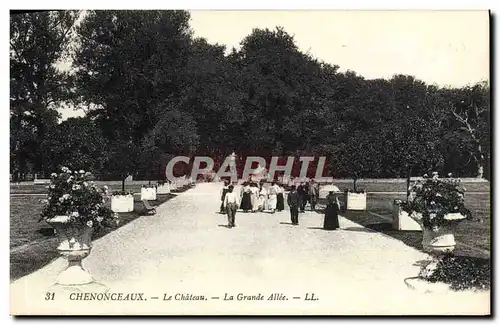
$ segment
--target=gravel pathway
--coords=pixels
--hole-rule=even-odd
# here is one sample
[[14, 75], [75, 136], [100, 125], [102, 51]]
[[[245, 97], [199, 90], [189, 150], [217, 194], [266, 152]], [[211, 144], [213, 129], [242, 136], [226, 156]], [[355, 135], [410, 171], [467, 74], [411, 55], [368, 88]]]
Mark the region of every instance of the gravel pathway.
[[[226, 229], [227, 217], [217, 213], [220, 204], [218, 200], [221, 184], [202, 183], [159, 206], [156, 215], [142, 217], [95, 241], [91, 255], [84, 260], [84, 265], [98, 281], [106, 285], [113, 292], [140, 292], [147, 301], [72, 301], [68, 294], [58, 293], [54, 300], [44, 301], [47, 289], [67, 263], [61, 258], [34, 273], [11, 283], [11, 314], [154, 314], [259, 314], [398, 315], [437, 314], [489, 314], [489, 293], [470, 293], [418, 294], [406, 287], [403, 280], [419, 273], [415, 261], [426, 259], [427, 255], [385, 235], [372, 231], [341, 217], [341, 231], [322, 231], [323, 215], [308, 211], [299, 215], [300, 226], [291, 226], [288, 210], [274, 214], [237, 212], [235, 229]], [[273, 293], [273, 298], [286, 297], [286, 300], [268, 300]], [[190, 297], [204, 300], [175, 300]], [[246, 297], [261, 298], [265, 299], [248, 301]], [[304, 300], [310, 298], [314, 295], [315, 300]]]

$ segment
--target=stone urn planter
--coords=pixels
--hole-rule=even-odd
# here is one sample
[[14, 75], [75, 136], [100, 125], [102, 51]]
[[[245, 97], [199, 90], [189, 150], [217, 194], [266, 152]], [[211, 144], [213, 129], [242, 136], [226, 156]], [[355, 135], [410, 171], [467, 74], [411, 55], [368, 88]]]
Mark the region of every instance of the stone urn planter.
[[431, 255], [429, 259], [421, 265], [420, 275], [416, 277], [406, 278], [404, 281], [407, 286], [413, 290], [422, 293], [445, 293], [451, 290], [450, 285], [442, 282], [431, 282], [427, 281], [422, 277], [432, 273], [436, 269], [440, 259], [445, 254], [453, 252], [456, 246], [455, 235], [456, 229], [460, 222], [467, 218], [459, 213], [450, 213], [445, 215], [444, 218], [447, 222], [443, 225], [430, 229], [424, 226], [422, 220], [422, 215], [419, 213], [412, 213], [411, 218], [417, 222], [423, 230], [422, 245], [424, 251]]
[[423, 230], [423, 234], [422, 245], [425, 252], [438, 256], [445, 253], [452, 253], [456, 247], [455, 236], [456, 229], [460, 222], [464, 221], [467, 217], [459, 213], [449, 213], [444, 216], [446, 223], [438, 227], [431, 229], [424, 227], [422, 220], [422, 215], [418, 213], [412, 213], [410, 217], [418, 223]]
[[59, 242], [57, 249], [61, 256], [69, 262], [65, 270], [59, 273], [52, 289], [56, 290], [60, 289], [72, 291], [95, 292], [107, 292], [108, 288], [100, 283], [95, 282], [91, 274], [82, 267], [82, 260], [90, 254], [92, 247], [92, 236], [95, 228], [82, 224], [78, 224], [70, 221], [70, 217], [65, 215], [59, 215], [45, 221], [50, 224], [56, 231]]
[[141, 200], [156, 200], [157, 198], [157, 194], [156, 187], [142, 187], [141, 190]]
[[158, 195], [163, 194], [169, 194], [170, 192], [170, 185], [167, 181], [166, 183], [158, 185], [157, 186], [157, 193]]
[[346, 210], [357, 210], [362, 211], [366, 210], [367, 202], [367, 196], [366, 192], [355, 192], [347, 191], [346, 194]]
[[67, 267], [57, 275], [56, 283], [49, 289], [56, 291], [67, 291], [98, 292], [107, 291], [106, 287], [94, 281], [90, 273], [82, 267], [82, 260], [90, 254], [92, 246], [91, 240], [94, 232], [119, 224], [118, 215], [111, 210], [109, 202], [109, 193], [106, 185], [101, 190], [96, 186], [91, 173], [83, 170], [73, 171], [66, 167], [61, 167], [60, 173], [51, 173], [51, 180], [46, 199], [41, 200], [43, 207], [39, 221], [44, 221], [53, 227], [59, 240], [57, 250], [62, 257], [68, 261]]
[[129, 194], [125, 195], [113, 195], [111, 198], [111, 210], [114, 212], [118, 212], [122, 213], [126, 212], [130, 212], [134, 211], [134, 199], [133, 195]]
[[70, 222], [70, 216], [56, 216], [53, 218], [46, 221], [55, 229], [59, 240], [59, 244], [57, 248], [61, 256], [68, 260], [68, 267], [58, 275], [56, 283], [63, 285], [78, 285], [90, 283], [93, 281], [92, 277], [82, 266], [82, 260], [90, 254], [91, 248], [91, 239], [93, 232], [93, 228], [83, 225], [76, 225]]
[[465, 189], [460, 184], [460, 179], [451, 178], [451, 174], [448, 174], [448, 178], [440, 178], [437, 172], [433, 172], [431, 178], [426, 174], [408, 188], [408, 199], [404, 202], [399, 202], [401, 206], [413, 220], [419, 224], [422, 229], [422, 248], [429, 256], [427, 261], [419, 261], [420, 269], [419, 276], [404, 280], [408, 287], [418, 291], [429, 292], [447, 291], [450, 283], [457, 280], [457, 275], [449, 271], [448, 267], [456, 268], [461, 266], [452, 264], [453, 254], [456, 246], [455, 235], [457, 226], [463, 221], [472, 219], [472, 213], [465, 205]]

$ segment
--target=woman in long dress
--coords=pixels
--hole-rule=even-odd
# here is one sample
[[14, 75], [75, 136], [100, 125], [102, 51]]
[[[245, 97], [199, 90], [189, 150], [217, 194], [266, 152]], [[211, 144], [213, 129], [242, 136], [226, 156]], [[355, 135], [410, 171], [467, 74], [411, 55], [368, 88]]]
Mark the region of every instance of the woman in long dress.
[[327, 204], [325, 211], [324, 224], [323, 228], [326, 230], [334, 230], [340, 228], [338, 214], [339, 210], [339, 206], [338, 201], [333, 191], [330, 191], [326, 198]]
[[251, 198], [250, 187], [248, 183], [246, 181], [243, 185], [242, 191], [242, 195], [240, 207], [244, 212], [249, 212], [247, 211], [252, 210]]
[[283, 184], [278, 184], [277, 193], [277, 203], [276, 207], [277, 211], [283, 211], [284, 209], [284, 189], [282, 185]]
[[250, 185], [251, 200], [252, 208], [252, 212], [256, 212], [258, 210], [259, 198], [259, 189], [256, 183], [254, 182], [253, 181]]
[[263, 184], [260, 184], [259, 201], [258, 206], [258, 210], [261, 211], [265, 210], [267, 207], [267, 199], [268, 193], [265, 187], [263, 187]]
[[268, 210], [269, 210], [273, 213], [275, 212], [277, 205], [277, 189], [278, 187], [275, 182], [272, 182], [272, 184], [269, 188], [268, 195]]

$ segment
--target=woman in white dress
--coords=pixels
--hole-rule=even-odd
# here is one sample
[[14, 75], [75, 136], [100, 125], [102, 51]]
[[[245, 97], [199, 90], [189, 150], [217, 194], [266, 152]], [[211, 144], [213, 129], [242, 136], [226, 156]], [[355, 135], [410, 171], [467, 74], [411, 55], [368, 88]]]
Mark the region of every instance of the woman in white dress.
[[250, 185], [251, 199], [252, 208], [252, 212], [256, 212], [258, 210], [259, 200], [259, 188], [255, 182], [252, 182]]
[[267, 206], [268, 192], [263, 186], [264, 185], [260, 184], [259, 201], [258, 206], [258, 210], [261, 211], [265, 210]]
[[272, 182], [272, 184], [270, 188], [269, 187], [268, 200], [268, 209], [273, 213], [275, 212], [277, 205], [277, 199], [278, 187], [275, 182]]

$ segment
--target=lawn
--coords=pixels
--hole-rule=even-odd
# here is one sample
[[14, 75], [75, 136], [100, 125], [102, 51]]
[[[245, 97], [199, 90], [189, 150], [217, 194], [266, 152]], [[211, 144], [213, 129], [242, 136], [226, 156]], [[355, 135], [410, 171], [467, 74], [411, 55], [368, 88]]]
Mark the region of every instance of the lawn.
[[[407, 184], [405, 179], [384, 180], [380, 179], [372, 179], [368, 180], [359, 180], [357, 183], [357, 190], [364, 190], [368, 192], [400, 192], [405, 193]], [[484, 181], [478, 181], [474, 179], [465, 179], [460, 183], [466, 188], [466, 192], [475, 192], [490, 193], [490, 182]], [[348, 179], [334, 179], [333, 184], [337, 186], [342, 191], [347, 190], [345, 189], [353, 190], [353, 181]]]
[[[55, 248], [57, 245], [57, 238], [53, 235], [53, 228], [43, 222], [38, 222], [42, 208], [40, 201], [44, 195], [31, 195], [42, 190], [37, 186], [29, 185], [34, 190], [29, 193], [21, 194], [10, 197], [10, 274], [11, 282], [34, 271], [44, 266], [59, 256]], [[95, 235], [94, 239], [99, 238], [120, 227], [146, 214], [145, 209], [138, 194], [134, 196], [134, 211], [129, 213], [120, 213], [120, 224], [115, 228], [105, 230]], [[176, 194], [173, 193], [164, 195], [157, 195], [157, 201], [150, 201], [152, 206], [157, 206], [176, 196]], [[135, 191], [140, 191], [140, 185], [135, 184], [130, 187]], [[187, 186], [174, 192], [181, 192], [187, 190]], [[41, 188], [46, 191], [44, 186]], [[24, 187], [28, 185], [21, 185]]]
[[[467, 191], [465, 198], [466, 200], [466, 205], [472, 212], [474, 220], [461, 222], [457, 229], [456, 236], [457, 246], [455, 250], [456, 255], [463, 256], [467, 256], [486, 260], [490, 260], [491, 242], [491, 207], [489, 189], [489, 183], [471, 183], [466, 185]], [[367, 211], [345, 211], [341, 214], [348, 219], [365, 227], [381, 233], [403, 242], [407, 245], [417, 249], [422, 250], [422, 232], [418, 231], [401, 231], [392, 229], [392, 202], [396, 199], [406, 199], [406, 194], [398, 194], [376, 193], [379, 192], [390, 192], [398, 185], [394, 183], [389, 184], [375, 183], [370, 184], [366, 184], [368, 189], [367, 200]], [[344, 205], [341, 198], [340, 202]], [[322, 213], [321, 209], [317, 212]]]
[[[396, 180], [384, 182], [380, 180], [361, 180], [357, 182], [357, 186], [358, 190], [364, 190], [368, 192], [406, 192], [406, 180], [400, 179], [401, 180]], [[473, 179], [471, 180], [467, 179], [462, 181], [462, 185], [466, 188], [467, 192], [489, 192], [490, 188], [490, 182], [478, 182]], [[337, 185], [341, 190], [348, 189], [353, 190], [353, 184], [352, 180], [334, 180], [333, 184]]]

